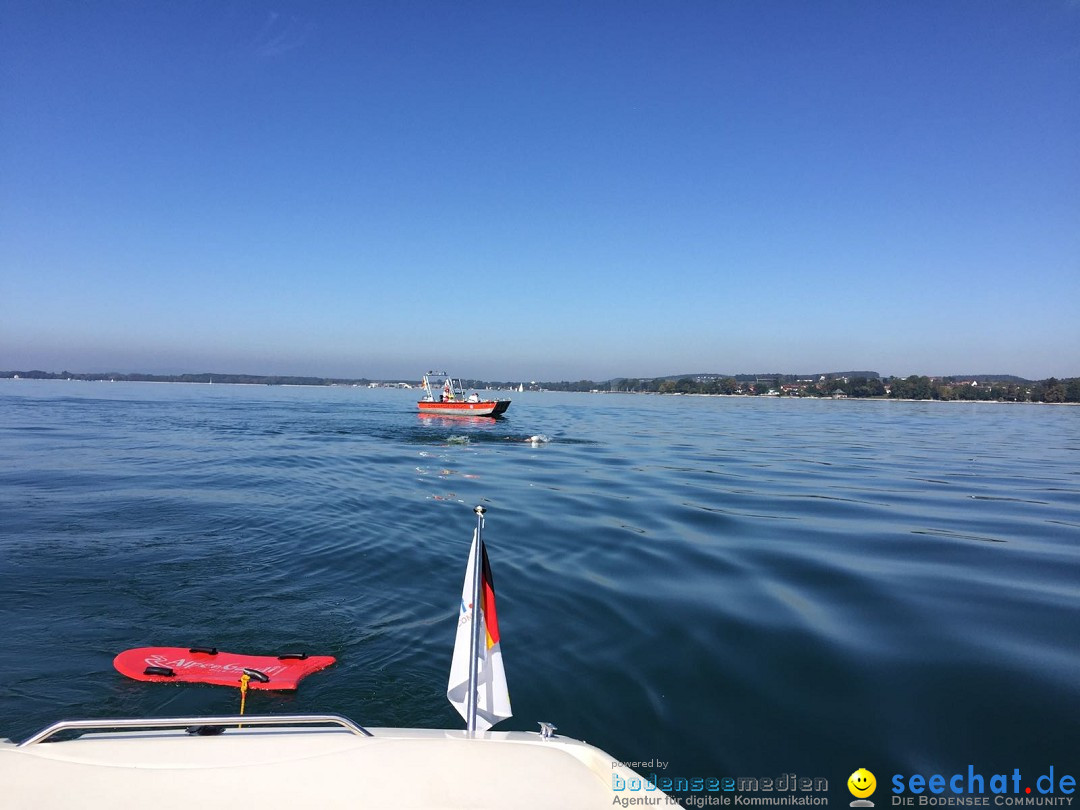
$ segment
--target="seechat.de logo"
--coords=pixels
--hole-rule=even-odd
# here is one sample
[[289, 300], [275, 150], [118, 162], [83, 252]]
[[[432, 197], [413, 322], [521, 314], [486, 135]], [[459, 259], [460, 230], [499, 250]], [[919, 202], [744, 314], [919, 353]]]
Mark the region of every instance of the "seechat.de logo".
[[874, 774], [868, 770], [861, 767], [850, 775], [847, 784], [849, 791], [856, 799], [850, 803], [850, 807], [874, 807], [874, 803], [867, 799], [876, 791], [877, 783]]
[[891, 779], [893, 795], [890, 800], [893, 807], [962, 806], [967, 807], [1014, 807], [1018, 806], [1067, 807], [1072, 805], [1076, 786], [1076, 777], [1071, 774], [1062, 774], [1052, 765], [1034, 779], [1024, 776], [1017, 767], [1010, 773], [984, 774], [976, 770], [972, 763], [966, 769], [950, 774], [894, 774]]

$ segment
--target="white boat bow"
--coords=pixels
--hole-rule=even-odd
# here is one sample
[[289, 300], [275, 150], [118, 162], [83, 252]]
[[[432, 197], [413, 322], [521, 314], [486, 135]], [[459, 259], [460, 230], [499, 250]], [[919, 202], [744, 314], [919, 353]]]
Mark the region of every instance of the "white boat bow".
[[[78, 721], [53, 725], [22, 743], [0, 742], [0, 778], [4, 807], [55, 810], [77, 806], [86, 810], [124, 810], [301, 806], [317, 808], [441, 808], [457, 810], [487, 808], [610, 808], [617, 798], [628, 795], [612, 787], [641, 777], [600, 749], [575, 739], [530, 732], [484, 732], [470, 736], [467, 731], [396, 728], [363, 728], [337, 715], [281, 715]], [[46, 740], [74, 730], [90, 733], [58, 742]], [[657, 798], [656, 805], [670, 802], [661, 790], [635, 794]]]

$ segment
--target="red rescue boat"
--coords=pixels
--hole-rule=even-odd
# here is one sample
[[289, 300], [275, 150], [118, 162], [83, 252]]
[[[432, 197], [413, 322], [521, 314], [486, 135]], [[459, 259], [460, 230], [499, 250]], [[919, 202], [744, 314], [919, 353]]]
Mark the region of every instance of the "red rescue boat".
[[[420, 414], [430, 414], [442, 416], [464, 416], [497, 417], [504, 413], [510, 405], [510, 399], [484, 399], [477, 393], [466, 396], [459, 379], [453, 378], [441, 371], [428, 371], [423, 377], [422, 383], [426, 395], [418, 403]], [[444, 381], [440, 390], [437, 380], [441, 376]]]

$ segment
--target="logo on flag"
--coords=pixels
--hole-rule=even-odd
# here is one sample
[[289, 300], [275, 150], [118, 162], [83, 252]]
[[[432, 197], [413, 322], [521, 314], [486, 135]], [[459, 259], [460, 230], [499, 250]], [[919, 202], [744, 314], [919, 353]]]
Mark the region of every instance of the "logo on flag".
[[502, 658], [493, 583], [487, 552], [475, 529], [461, 599], [459, 618], [447, 694], [448, 699], [468, 723], [470, 656], [474, 615], [473, 597], [476, 554], [481, 553], [481, 576], [479, 620], [479, 641], [477, 645], [476, 712], [476, 729], [483, 731], [512, 715]]

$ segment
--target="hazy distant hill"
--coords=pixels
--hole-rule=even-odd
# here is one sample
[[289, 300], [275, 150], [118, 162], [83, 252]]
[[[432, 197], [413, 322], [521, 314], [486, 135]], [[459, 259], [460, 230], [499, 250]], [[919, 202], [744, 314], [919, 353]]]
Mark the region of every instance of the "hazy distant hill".
[[879, 379], [881, 375], [875, 371], [836, 371], [834, 372], [820, 372], [801, 374], [774, 372], [732, 374], [712, 372], [689, 374], [667, 375], [655, 378], [660, 379], [675, 380], [687, 378], [697, 379], [706, 378], [732, 378], [740, 382], [751, 382], [761, 379], [771, 380], [777, 378], [785, 382], [800, 379], [817, 379], [822, 376], [829, 378], [840, 378], [844, 377], [853, 378]]
[[1014, 375], [1000, 374], [957, 374], [942, 378], [949, 380], [972, 380], [982, 383], [999, 383], [1022, 384], [1028, 384], [1034, 381]]
[[[374, 381], [367, 378], [354, 379], [269, 375], [210, 373], [166, 375], [160, 374], [101, 372], [92, 373], [50, 372], [39, 370], [22, 371], [0, 371], [0, 378], [47, 379], [95, 381], [105, 380], [126, 381], [251, 384], [264, 385], [366, 385]], [[836, 371], [793, 374], [776, 372], [731, 374], [711, 372], [676, 374], [647, 378], [638, 377], [618, 378], [602, 381], [581, 380], [574, 383], [539, 382], [539, 387], [569, 386], [565, 390], [587, 390], [629, 380], [648, 379], [658, 381], [676, 381], [689, 378], [695, 381], [732, 378], [741, 383], [778, 380], [786, 385], [801, 380], [816, 380], [823, 376], [828, 379], [882, 379], [877, 371], [858, 371]], [[1035, 382], [1015, 375], [1001, 374], [985, 374], [963, 375], [958, 374], [932, 378], [948, 383], [973, 380], [983, 384], [1011, 384], [1028, 385]], [[520, 381], [502, 381], [462, 380], [467, 388], [516, 388]]]
[[[758, 380], [770, 380], [779, 378], [783, 382], [798, 380], [825, 378], [849, 378], [881, 379], [882, 375], [877, 371], [859, 370], [857, 371], [836, 371], [792, 374], [775, 372], [751, 374], [731, 374], [711, 372], [689, 374], [667, 375], [654, 379], [678, 380], [689, 377], [693, 379], [712, 378], [732, 378], [740, 382], [752, 382]], [[952, 374], [941, 376], [935, 376], [934, 379], [974, 381], [981, 383], [1030, 384], [1036, 381], [1015, 375], [1005, 374]]]
[[94, 373], [48, 372], [37, 370], [27, 371], [0, 371], [0, 378], [42, 379], [49, 380], [161, 382], [205, 383], [263, 385], [297, 385], [316, 386], [342, 384], [368, 384], [368, 379], [350, 380], [330, 378], [271, 375], [258, 375], [215, 373], [164, 375], [108, 372]]

